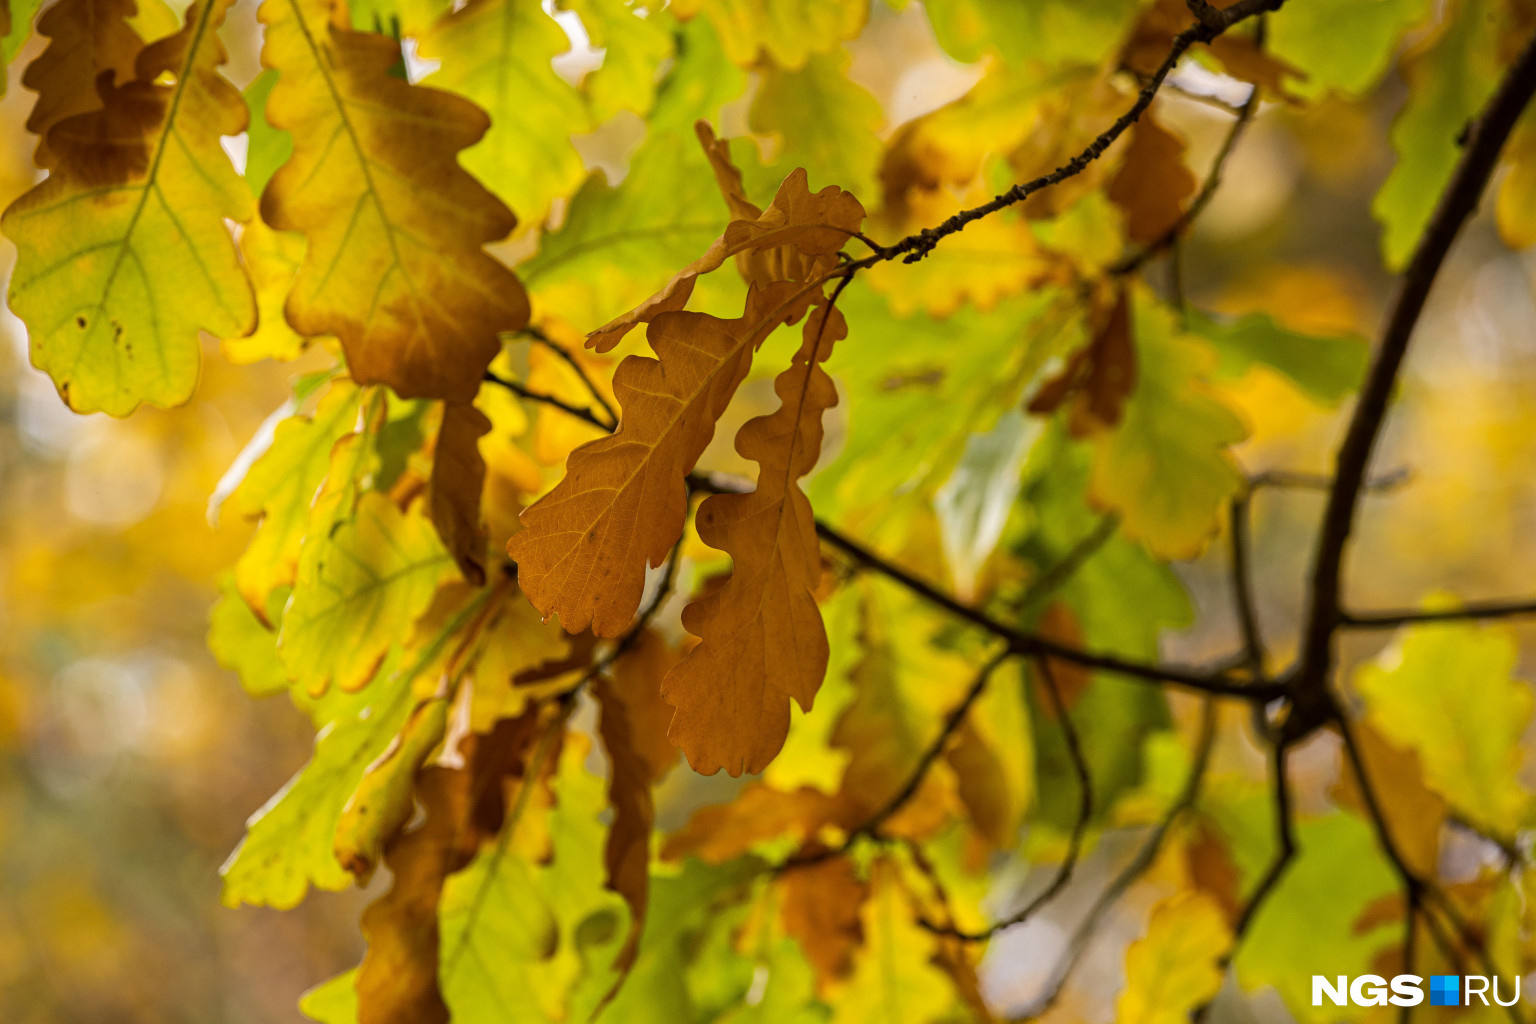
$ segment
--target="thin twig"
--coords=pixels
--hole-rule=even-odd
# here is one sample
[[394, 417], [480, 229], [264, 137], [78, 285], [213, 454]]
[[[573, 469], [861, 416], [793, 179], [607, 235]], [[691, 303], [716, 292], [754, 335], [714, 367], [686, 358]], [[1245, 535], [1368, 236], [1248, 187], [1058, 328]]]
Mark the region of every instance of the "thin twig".
[[1214, 699], [1206, 698], [1202, 704], [1201, 721], [1192, 764], [1184, 785], [1174, 802], [1167, 808], [1135, 855], [1107, 885], [1074, 930], [1041, 992], [1019, 1018], [1033, 1019], [1044, 1015], [1055, 1003], [1107, 913], [1154, 862], [1175, 822], [1195, 804], [1208, 766], [1216, 732], [1216, 705]]
[[1536, 614], [1536, 600], [1471, 602], [1454, 608], [1434, 610], [1392, 610], [1365, 612], [1340, 611], [1340, 625], [1345, 628], [1368, 629], [1387, 629], [1414, 624], [1510, 618]]
[[1066, 583], [1114, 534], [1119, 525], [1120, 519], [1118, 513], [1111, 512], [1102, 516], [1096, 526], [1069, 549], [1066, 555], [1032, 580], [1013, 605], [1019, 616], [1024, 616], [1033, 611], [1039, 603]]
[[895, 565], [827, 524], [817, 520], [817, 532], [824, 540], [866, 568], [880, 573], [933, 604], [1007, 642], [1015, 653], [1033, 656], [1046, 655], [1065, 661], [1149, 682], [1173, 684], [1200, 692], [1241, 697], [1258, 701], [1268, 701], [1283, 695], [1284, 690], [1279, 683], [1237, 681], [1221, 671], [1210, 671], [1170, 665], [1148, 664], [1080, 650], [1032, 633], [1023, 632], [997, 620], [978, 608], [964, 603]]
[[1033, 194], [1081, 173], [1138, 120], [1152, 102], [1164, 81], [1186, 52], [1197, 43], [1207, 43], [1237, 24], [1254, 16], [1279, 9], [1286, 0], [1240, 0], [1221, 11], [1213, 8], [1197, 16], [1196, 23], [1175, 36], [1167, 56], [1138, 93], [1130, 108], [1067, 163], [1044, 175], [1015, 185], [986, 203], [959, 212], [938, 225], [914, 233], [862, 260], [849, 265], [849, 271], [901, 256], [906, 264], [917, 262], [930, 253], [941, 240], [964, 229], [968, 224], [1023, 201]]
[[[1456, 908], [1446, 893], [1430, 879], [1421, 876], [1407, 863], [1393, 835], [1374, 782], [1369, 775], [1351, 723], [1346, 715], [1340, 714], [1335, 721], [1345, 753], [1379, 844], [1403, 886], [1405, 907], [1422, 907], [1424, 919], [1434, 927], [1434, 909], [1446, 918], [1462, 943], [1472, 952], [1489, 976], [1498, 974], [1486, 945]], [[1506, 1010], [1514, 1024], [1526, 1024], [1512, 1004]], [[1437, 941], [1450, 957], [1452, 946], [1447, 945], [1443, 936], [1437, 935]]]
[[604, 422], [588, 408], [575, 406], [553, 395], [531, 390], [521, 383], [487, 370], [484, 374], [484, 380], [502, 387], [526, 399], [549, 405], [605, 431], [612, 432], [614, 427]]
[[[1244, 103], [1237, 110], [1232, 124], [1213, 161], [1212, 166], [1199, 191], [1184, 211], [1162, 234], [1142, 248], [1124, 257], [1106, 269], [1110, 275], [1121, 276], [1134, 272], [1151, 259], [1180, 241], [1210, 202], [1221, 183], [1224, 169], [1240, 138], [1259, 106], [1261, 90], [1255, 85]], [[1260, 17], [1258, 24], [1262, 27], [1264, 22]]]
[[1018, 912], [979, 931], [967, 931], [951, 925], [941, 925], [921, 917], [918, 922], [926, 929], [936, 934], [969, 942], [987, 941], [999, 933], [1025, 922], [1062, 890], [1070, 880], [1080, 857], [1084, 837], [1092, 817], [1094, 806], [1092, 779], [1080, 736], [1072, 722], [1057, 682], [1046, 658], [1036, 657], [1035, 663], [1060, 726], [1077, 781], [1079, 796], [1078, 812], [1070, 835], [1066, 853], [1050, 883]]
[[530, 324], [519, 332], [553, 352], [575, 373], [608, 420], [604, 427], [611, 432], [616, 429], [619, 422], [619, 415], [608, 401], [589, 374], [572, 353], [549, 337], [543, 330]]

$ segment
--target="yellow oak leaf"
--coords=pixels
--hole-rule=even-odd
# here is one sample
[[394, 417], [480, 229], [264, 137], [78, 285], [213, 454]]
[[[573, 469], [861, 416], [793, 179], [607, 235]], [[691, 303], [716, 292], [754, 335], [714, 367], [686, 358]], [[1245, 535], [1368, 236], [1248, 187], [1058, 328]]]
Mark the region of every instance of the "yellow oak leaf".
[[509, 210], [457, 164], [457, 153], [481, 139], [489, 125], [486, 115], [466, 99], [407, 83], [389, 71], [401, 59], [398, 44], [388, 37], [349, 30], [345, 3], [326, 0], [268, 0], [259, 10], [265, 29], [262, 61], [281, 75], [266, 104], [270, 124], [293, 134], [294, 154], [272, 177], [262, 197], [262, 216], [275, 230], [303, 232], [309, 244], [285, 308], [290, 325], [306, 336], [333, 334], [341, 341], [352, 377], [360, 383], [386, 383], [403, 397], [434, 397], [464, 402], [473, 399], [487, 365], [500, 349], [498, 333], [521, 328], [527, 321], [527, 299], [516, 277], [483, 247], [509, 234], [516, 221]]
[[144, 44], [129, 22], [136, 9], [135, 0], [62, 0], [44, 12], [35, 25], [37, 33], [50, 39], [47, 47], [26, 69], [21, 84], [39, 94], [26, 123], [27, 130], [40, 137], [34, 161], [44, 169], [55, 165], [56, 156], [49, 147], [47, 135], [52, 126], [72, 116], [101, 109], [102, 103], [96, 84], [101, 72], [112, 71], [116, 82], [124, 83], [135, 77], [135, 60]]
[[[1432, 876], [1438, 865], [1440, 831], [1447, 814], [1447, 801], [1426, 784], [1420, 758], [1413, 749], [1392, 745], [1369, 721], [1355, 724], [1353, 732], [1379, 807], [1396, 846], [1407, 865], [1422, 877]], [[1341, 765], [1333, 796], [1341, 806], [1350, 807], [1368, 818], [1371, 812], [1352, 767], [1346, 763]]]
[[536, 0], [470, 0], [446, 14], [420, 38], [419, 53], [424, 59], [441, 61], [441, 68], [430, 77], [433, 85], [466, 96], [490, 115], [491, 127], [483, 139], [464, 153], [463, 166], [507, 202], [525, 224], [541, 224], [555, 199], [569, 196], [583, 180], [584, 166], [569, 137], [591, 129], [590, 116], [578, 92], [554, 71], [550, 60], [571, 48], [565, 32]]
[[277, 587], [292, 585], [296, 580], [301, 546], [310, 525], [310, 508], [330, 469], [332, 451], [340, 437], [353, 431], [359, 406], [359, 390], [344, 377], [334, 382], [312, 417], [293, 417], [277, 425], [270, 446], [253, 464], [235, 495], [242, 514], [260, 520], [255, 533], [235, 566], [235, 582], [240, 593], [252, 610], [265, 621], [267, 597]]
[[900, 878], [898, 865], [888, 858], [877, 861], [871, 869], [871, 895], [864, 905], [861, 925], [866, 940], [856, 956], [853, 973], [831, 998], [834, 1009], [831, 1024], [930, 1024], [956, 1009], [954, 987], [934, 960], [939, 940], [920, 926]]
[[671, 9], [678, 17], [686, 20], [702, 12], [714, 25], [726, 54], [735, 63], [743, 67], [753, 67], [762, 51], [780, 68], [799, 69], [812, 54], [825, 51], [860, 32], [868, 15], [869, 0], [704, 0], [674, 0]]
[[710, 496], [696, 515], [700, 538], [734, 559], [730, 579], [683, 610], [683, 625], [701, 640], [666, 677], [662, 693], [677, 710], [669, 732], [697, 772], [710, 775], [723, 767], [731, 775], [760, 771], [779, 753], [789, 729], [791, 698], [808, 712], [825, 674], [829, 652], [825, 629], [813, 593], [821, 579], [821, 555], [811, 506], [797, 482], [813, 469], [822, 449], [822, 414], [837, 403], [837, 391], [821, 365], [848, 329], [840, 311], [822, 305], [805, 321], [803, 346], [774, 384], [782, 405], [775, 413], [750, 420], [737, 435], [736, 450], [759, 464], [758, 484], [751, 493]]
[[240, 93], [216, 70], [226, 57], [217, 34], [229, 0], [206, 0], [189, 7], [184, 29], [139, 51], [133, 81], [115, 86], [105, 74], [97, 81], [102, 107], [55, 123], [47, 136], [52, 169], [48, 178], [9, 206], [0, 223], [19, 251], [9, 293], [12, 310], [28, 325], [34, 364], [49, 373], [67, 403], [77, 411], [126, 415], [144, 401], [166, 408], [188, 400], [196, 384], [200, 357], [199, 330], [232, 337], [254, 329], [257, 308], [225, 221], [246, 221], [254, 214], [252, 198], [221, 148], [220, 136], [242, 133], [249, 117]]
[[256, 329], [245, 336], [229, 336], [221, 339], [221, 349], [226, 359], [238, 364], [250, 364], [266, 359], [290, 361], [301, 355], [311, 340], [295, 331], [284, 316], [284, 305], [305, 251], [305, 237], [295, 232], [277, 232], [256, 215], [241, 228], [239, 250], [255, 292], [259, 315]]
[[1169, 313], [1144, 300], [1135, 302], [1134, 324], [1137, 382], [1116, 428], [1096, 435], [1089, 496], [1099, 507], [1119, 511], [1126, 535], [1144, 542], [1160, 558], [1194, 557], [1217, 528], [1225, 505], [1244, 483], [1228, 449], [1247, 434], [1243, 422], [1210, 391], [1204, 379], [1214, 358], [1209, 348], [1195, 338], [1177, 333]]
[[1519, 743], [1532, 715], [1533, 699], [1529, 685], [1514, 676], [1518, 648], [1507, 629], [1463, 624], [1432, 624], [1405, 629], [1379, 659], [1356, 672], [1354, 686], [1366, 703], [1366, 719], [1391, 745], [1417, 752], [1426, 783], [1472, 821], [1499, 834], [1512, 834], [1531, 798], [1517, 780], [1523, 758]]
[[1117, 1004], [1116, 1020], [1125, 1024], [1184, 1024], [1192, 1010], [1210, 1000], [1220, 988], [1222, 978], [1221, 959], [1232, 945], [1231, 931], [1219, 903], [1205, 893], [1183, 892], [1158, 904], [1152, 911], [1146, 934], [1131, 945], [1126, 954], [1126, 985]]
[[317, 697], [334, 681], [342, 690], [354, 691], [369, 683], [396, 639], [409, 631], [454, 565], [439, 543], [428, 519], [417, 510], [401, 514], [385, 494], [372, 490], [359, 497], [355, 515], [317, 545], [312, 578], [303, 573], [282, 621], [280, 654], [290, 677]]

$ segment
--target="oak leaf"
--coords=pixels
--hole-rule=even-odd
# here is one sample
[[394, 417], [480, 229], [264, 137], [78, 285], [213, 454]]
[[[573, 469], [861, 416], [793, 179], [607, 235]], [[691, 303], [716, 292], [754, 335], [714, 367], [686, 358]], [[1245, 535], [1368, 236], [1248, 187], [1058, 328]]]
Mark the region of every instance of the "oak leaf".
[[659, 635], [648, 632], [615, 664], [612, 681], [599, 676], [592, 687], [600, 708], [599, 732], [610, 761], [608, 791], [614, 817], [604, 846], [608, 888], [623, 896], [631, 910], [629, 931], [614, 964], [619, 976], [606, 997], [610, 1000], [637, 959], [649, 897], [650, 850], [655, 811], [652, 787], [676, 765], [676, 751], [665, 742], [664, 731], [668, 709], [660, 696], [660, 679], [674, 657]]
[[805, 321], [803, 346], [774, 384], [782, 405], [775, 413], [750, 420], [737, 436], [736, 450], [759, 463], [758, 485], [751, 493], [710, 496], [700, 508], [696, 522], [702, 541], [733, 556], [730, 580], [683, 610], [683, 625], [701, 640], [665, 678], [662, 694], [677, 710], [669, 732], [697, 772], [711, 774], [723, 767], [731, 775], [761, 771], [780, 750], [789, 729], [791, 698], [808, 712], [827, 669], [827, 637], [813, 593], [822, 578], [820, 549], [811, 506], [798, 484], [819, 459], [823, 435], [822, 415], [838, 401], [835, 386], [820, 365], [848, 331], [840, 311], [822, 305]]
[[[773, 204], [757, 220], [734, 220], [706, 256], [635, 310], [594, 334], [588, 343], [605, 352], [637, 323], [648, 322], [647, 338], [657, 358], [628, 356], [615, 373], [613, 391], [622, 410], [618, 431], [574, 450], [561, 483], [522, 514], [523, 530], [511, 538], [507, 551], [518, 564], [521, 587], [541, 613], [557, 615], [568, 632], [581, 632], [590, 625], [599, 636], [616, 636], [628, 623], [640, 600], [646, 566], [659, 566], [681, 533], [686, 513], [685, 480], [713, 435], [715, 424], [748, 371], [753, 352], [779, 323], [794, 321], [816, 298], [835, 265], [835, 255], [862, 219], [862, 208], [852, 196], [833, 186], [811, 195], [802, 170], [785, 180]], [[750, 284], [744, 316], [732, 321], [679, 309], [691, 292], [693, 278], [738, 253], [751, 259], [742, 269]]]
[[470, 864], [482, 840], [499, 831], [506, 810], [499, 779], [519, 768], [538, 732], [539, 714], [533, 713], [505, 722], [490, 736], [466, 739], [465, 768], [428, 767], [417, 782], [417, 793], [426, 813], [422, 825], [390, 844], [385, 857], [394, 877], [390, 890], [362, 913], [362, 930], [370, 945], [356, 976], [359, 1024], [446, 1024], [450, 1015], [438, 986], [439, 958], [438, 903], [448, 876]]
[[290, 677], [318, 696], [334, 681], [345, 692], [359, 689], [370, 681], [398, 636], [408, 631], [427, 607], [452, 564], [436, 538], [430, 523], [418, 512], [400, 513], [384, 494], [370, 490], [359, 499], [355, 516], [318, 545], [313, 580], [301, 579], [284, 617], [279, 648]]
[[419, 54], [426, 60], [440, 60], [441, 66], [431, 77], [432, 84], [470, 99], [490, 115], [491, 126], [482, 141], [465, 151], [462, 166], [508, 203], [526, 225], [542, 223], [555, 199], [570, 195], [581, 180], [585, 169], [569, 137], [595, 127], [583, 99], [553, 68], [550, 61], [571, 48], [564, 29], [538, 4], [520, 0], [472, 0], [456, 5], [420, 37]]
[[246, 517], [259, 518], [256, 532], [234, 568], [238, 590], [255, 613], [266, 621], [268, 597], [275, 588], [293, 585], [297, 574], [301, 545], [309, 529], [311, 505], [329, 472], [333, 447], [356, 423], [360, 391], [343, 377], [331, 386], [312, 417], [294, 417], [277, 424], [268, 450], [254, 462], [235, 495], [240, 510]]
[[62, 0], [43, 13], [36, 23], [36, 33], [49, 39], [48, 47], [27, 66], [21, 84], [39, 94], [26, 123], [27, 130], [40, 137], [34, 161], [42, 168], [52, 167], [58, 158], [49, 147], [47, 136], [52, 126], [72, 116], [100, 109], [103, 103], [95, 85], [102, 71], [112, 71], [118, 84], [134, 79], [135, 59], [143, 47], [143, 40], [128, 22], [136, 10], [135, 0]]
[[1131, 131], [1131, 137], [1120, 168], [1108, 185], [1107, 196], [1126, 213], [1126, 235], [1137, 244], [1148, 245], [1159, 240], [1180, 222], [1187, 201], [1197, 189], [1197, 181], [1184, 162], [1186, 143], [1160, 123], [1150, 110], [1143, 113]]
[[445, 402], [435, 445], [427, 498], [430, 517], [439, 537], [467, 580], [478, 586], [485, 582], [486, 537], [480, 513], [486, 466], [478, 448], [479, 439], [491, 430], [491, 421], [470, 403]]
[[509, 210], [457, 164], [457, 153], [481, 139], [489, 125], [486, 115], [466, 99], [407, 83], [389, 71], [400, 58], [399, 45], [387, 37], [348, 29], [345, 4], [318, 0], [270, 0], [259, 9], [265, 28], [262, 62], [281, 74], [266, 104], [270, 123], [293, 134], [294, 154], [274, 175], [262, 196], [262, 216], [275, 230], [303, 232], [309, 244], [286, 305], [287, 320], [303, 336], [333, 334], [341, 340], [353, 378], [360, 383], [388, 383], [400, 396], [470, 401], [499, 347], [498, 333], [520, 328], [527, 321], [527, 299], [515, 276], [483, 247], [509, 234], [516, 221]]
[[780, 883], [780, 916], [785, 932], [797, 940], [816, 973], [819, 989], [825, 992], [829, 986], [851, 973], [856, 953], [864, 942], [861, 910], [870, 893], [869, 883], [860, 878], [853, 862], [847, 857], [838, 856], [785, 872]]
[[834, 48], [840, 41], [858, 35], [868, 16], [869, 0], [819, 0], [815, 2], [741, 2], [737, 0], [677, 0], [671, 7], [679, 18], [688, 19], [702, 12], [713, 22], [723, 47], [733, 62], [744, 67], [753, 67], [762, 51], [778, 67], [798, 70], [812, 54]]
[[117, 86], [105, 70], [96, 81], [102, 107], [58, 121], [49, 129], [50, 176], [7, 208], [0, 225], [19, 250], [9, 292], [12, 309], [28, 324], [34, 364], [48, 372], [72, 409], [126, 415], [144, 401], [167, 408], [188, 400], [196, 384], [200, 359], [199, 330], [222, 336], [242, 335], [255, 327], [256, 304], [225, 222], [251, 219], [254, 202], [220, 146], [220, 137], [244, 131], [248, 114], [239, 93], [217, 70], [226, 56], [217, 34], [229, 0], [206, 0], [189, 7], [184, 29], [139, 51], [133, 80]]
[[1188, 1019], [1189, 1012], [1214, 997], [1222, 983], [1221, 961], [1232, 943], [1231, 930], [1218, 903], [1203, 893], [1183, 892], [1159, 904], [1153, 911], [1146, 934], [1131, 945], [1126, 956], [1126, 985], [1117, 1004], [1116, 1019], [1131, 1024], [1178, 1024]]

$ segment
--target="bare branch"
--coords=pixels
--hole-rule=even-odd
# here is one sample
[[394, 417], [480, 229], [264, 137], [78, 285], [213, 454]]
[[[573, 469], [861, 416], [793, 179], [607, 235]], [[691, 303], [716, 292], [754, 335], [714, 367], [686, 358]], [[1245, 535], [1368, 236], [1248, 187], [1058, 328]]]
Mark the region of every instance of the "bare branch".
[[1037, 192], [1079, 174], [1102, 155], [1123, 133], [1133, 125], [1152, 102], [1164, 81], [1186, 52], [1196, 43], [1207, 43], [1237, 24], [1257, 15], [1279, 9], [1286, 0], [1241, 0], [1224, 9], [1209, 8], [1196, 14], [1196, 23], [1176, 35], [1165, 59], [1139, 92], [1131, 107], [1070, 161], [1045, 175], [1018, 184], [984, 204], [961, 211], [940, 224], [908, 236], [867, 258], [849, 265], [850, 271], [900, 256], [905, 263], [915, 263], [930, 253], [942, 239], [963, 230], [968, 224], [1020, 202]]
[[1536, 600], [1527, 599], [1514, 601], [1471, 602], [1459, 607], [1439, 610], [1394, 610], [1367, 612], [1340, 611], [1340, 625], [1346, 628], [1369, 629], [1389, 629], [1414, 624], [1510, 618], [1536, 614]]
[[506, 378], [487, 370], [482, 378], [486, 381], [502, 387], [528, 400], [549, 405], [600, 429], [610, 432], [615, 428], [600, 419], [588, 408], [574, 406], [553, 395], [531, 390], [519, 382]]
[[571, 352], [553, 340], [541, 329], [530, 324], [519, 332], [553, 352], [577, 375], [607, 419], [604, 427], [611, 432], [617, 428], [619, 416], [588, 373]]
[[1340, 447], [1315, 554], [1294, 694], [1293, 735], [1304, 734], [1337, 714], [1326, 691], [1332, 662], [1334, 634], [1341, 621], [1341, 579], [1343, 556], [1352, 531], [1362, 486], [1399, 372], [1429, 294], [1453, 242], [1476, 207], [1516, 120], [1536, 92], [1536, 40], [1530, 41], [1518, 57], [1475, 122], [1470, 126], [1460, 161], [1404, 273], [1385, 330]]

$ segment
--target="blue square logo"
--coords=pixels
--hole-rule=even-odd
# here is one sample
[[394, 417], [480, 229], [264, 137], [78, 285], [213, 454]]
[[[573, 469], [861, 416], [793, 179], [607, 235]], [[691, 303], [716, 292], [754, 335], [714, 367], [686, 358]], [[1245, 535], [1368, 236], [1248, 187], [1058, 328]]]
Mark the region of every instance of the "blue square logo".
[[1459, 976], [1451, 975], [1438, 975], [1430, 977], [1430, 1006], [1460, 1006], [1460, 981]]

